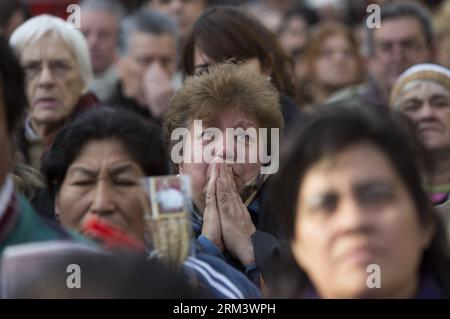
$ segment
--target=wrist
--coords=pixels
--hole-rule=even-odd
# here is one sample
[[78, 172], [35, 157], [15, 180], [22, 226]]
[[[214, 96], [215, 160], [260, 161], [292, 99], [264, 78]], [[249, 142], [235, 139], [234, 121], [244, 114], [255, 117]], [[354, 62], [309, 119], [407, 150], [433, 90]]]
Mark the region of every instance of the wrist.
[[218, 239], [214, 239], [214, 236], [209, 236], [207, 233], [203, 232], [200, 234], [207, 239], [212, 243], [222, 252], [224, 251], [224, 246], [222, 240]]
[[248, 237], [248, 239], [246, 242], [246, 244], [241, 251], [242, 252], [239, 257], [239, 259], [241, 263], [243, 266], [247, 266], [252, 264], [255, 263], [255, 257], [253, 247], [251, 240], [251, 237]]

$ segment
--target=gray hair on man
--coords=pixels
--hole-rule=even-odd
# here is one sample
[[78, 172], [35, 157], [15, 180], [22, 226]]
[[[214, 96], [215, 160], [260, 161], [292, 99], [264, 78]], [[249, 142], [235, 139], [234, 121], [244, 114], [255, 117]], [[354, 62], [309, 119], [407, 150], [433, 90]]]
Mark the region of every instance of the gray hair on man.
[[46, 35], [52, 33], [60, 37], [63, 41], [73, 53], [76, 61], [80, 70], [81, 78], [85, 91], [92, 76], [92, 68], [87, 43], [82, 33], [68, 22], [58, 17], [46, 14], [42, 14], [34, 17], [28, 20], [17, 28], [10, 37], [10, 44], [20, 59], [24, 49], [28, 44], [37, 41]]
[[175, 23], [170, 17], [156, 11], [147, 9], [141, 9], [133, 14], [124, 18], [121, 23], [118, 40], [118, 48], [121, 55], [126, 55], [128, 50], [131, 35], [136, 32], [140, 32], [155, 35], [159, 35], [168, 34], [173, 36], [178, 44], [179, 33]]
[[80, 6], [81, 10], [92, 11], [104, 11], [110, 13], [115, 16], [116, 16], [119, 21], [125, 16], [126, 11], [123, 5], [119, 1], [115, 0], [84, 0], [80, 2]]

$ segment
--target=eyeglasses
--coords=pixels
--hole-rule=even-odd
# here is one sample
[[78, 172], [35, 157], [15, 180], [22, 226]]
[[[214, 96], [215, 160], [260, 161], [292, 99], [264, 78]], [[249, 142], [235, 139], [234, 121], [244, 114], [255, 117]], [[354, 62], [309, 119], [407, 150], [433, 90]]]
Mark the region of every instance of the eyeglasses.
[[[195, 76], [199, 76], [205, 73], [207, 73], [209, 69], [212, 65], [208, 63], [202, 63], [204, 64], [199, 64], [194, 66], [194, 74]], [[237, 64], [241, 64], [245, 63], [243, 61], [238, 59], [239, 58], [232, 57], [234, 58], [227, 59], [225, 62], [228, 63]]]

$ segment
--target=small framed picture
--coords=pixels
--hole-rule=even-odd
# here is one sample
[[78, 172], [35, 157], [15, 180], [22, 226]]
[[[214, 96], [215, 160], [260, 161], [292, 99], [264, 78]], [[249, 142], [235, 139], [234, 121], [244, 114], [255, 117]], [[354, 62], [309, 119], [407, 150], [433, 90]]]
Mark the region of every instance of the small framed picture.
[[180, 175], [170, 175], [166, 176], [150, 177], [144, 179], [144, 185], [148, 201], [151, 211], [151, 219], [159, 219], [167, 217], [176, 217], [173, 215], [186, 215], [189, 210], [190, 196], [190, 185], [188, 176]]

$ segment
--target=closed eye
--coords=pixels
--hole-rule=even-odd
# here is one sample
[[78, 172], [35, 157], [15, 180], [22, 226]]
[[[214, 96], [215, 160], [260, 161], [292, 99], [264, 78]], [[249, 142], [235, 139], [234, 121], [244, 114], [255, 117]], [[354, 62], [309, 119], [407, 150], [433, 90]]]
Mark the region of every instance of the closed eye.
[[93, 180], [78, 180], [71, 183], [73, 184], [71, 185], [76, 186], [89, 186], [95, 183], [94, 182]]
[[119, 180], [115, 180], [114, 183], [119, 186], [126, 186], [124, 187], [132, 186], [136, 186], [137, 184], [134, 180], [124, 179], [117, 179]]
[[339, 198], [337, 194], [333, 192], [329, 192], [318, 196], [309, 200], [308, 207], [309, 211], [313, 212], [314, 213], [324, 213], [328, 214], [334, 212], [336, 209], [338, 204]]
[[422, 104], [422, 102], [417, 100], [406, 101], [402, 106], [401, 109], [406, 112], [413, 112], [418, 110]]
[[450, 106], [450, 99], [442, 96], [434, 96], [436, 97], [432, 97], [430, 101], [430, 104], [437, 107], [446, 107]]
[[355, 192], [356, 197], [360, 203], [364, 205], [381, 204], [388, 201], [394, 197], [394, 189], [390, 184], [378, 182], [370, 183], [366, 185], [363, 185], [356, 187]]

